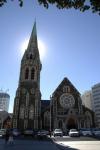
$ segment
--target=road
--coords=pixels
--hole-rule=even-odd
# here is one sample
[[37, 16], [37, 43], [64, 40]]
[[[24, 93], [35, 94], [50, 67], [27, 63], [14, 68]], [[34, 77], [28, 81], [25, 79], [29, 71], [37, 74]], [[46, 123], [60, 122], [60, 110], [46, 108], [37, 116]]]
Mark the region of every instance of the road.
[[4, 139], [0, 139], [0, 150], [59, 150], [59, 148], [50, 140], [40, 140], [26, 139], [16, 139], [14, 140], [14, 144], [13, 145], [5, 144], [5, 143]]

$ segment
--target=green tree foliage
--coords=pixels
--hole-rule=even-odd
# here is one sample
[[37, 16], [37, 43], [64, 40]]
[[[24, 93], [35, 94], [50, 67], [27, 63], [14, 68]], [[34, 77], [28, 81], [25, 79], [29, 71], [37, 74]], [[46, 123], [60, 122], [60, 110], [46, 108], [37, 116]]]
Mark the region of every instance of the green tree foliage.
[[[50, 4], [54, 5], [59, 9], [70, 9], [72, 8], [77, 9], [83, 12], [87, 10], [90, 10], [94, 13], [96, 13], [100, 15], [100, 0], [37, 0], [39, 4], [44, 6], [45, 8], [49, 8]], [[0, 7], [2, 6], [10, 0], [8, 0], [0, 0]], [[19, 6], [22, 7], [24, 3], [24, 0], [16, 0], [19, 2]], [[11, 1], [15, 1], [13, 0], [11, 0]], [[34, 3], [34, 0], [33, 1]]]

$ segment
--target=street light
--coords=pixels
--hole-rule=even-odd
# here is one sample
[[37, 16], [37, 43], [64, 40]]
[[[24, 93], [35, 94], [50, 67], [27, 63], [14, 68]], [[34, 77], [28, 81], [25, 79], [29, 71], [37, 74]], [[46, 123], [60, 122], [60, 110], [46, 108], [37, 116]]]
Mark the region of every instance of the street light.
[[52, 98], [50, 94], [50, 133], [51, 131], [51, 102]]
[[4, 119], [0, 118], [0, 127], [2, 130], [3, 126], [3, 120]]

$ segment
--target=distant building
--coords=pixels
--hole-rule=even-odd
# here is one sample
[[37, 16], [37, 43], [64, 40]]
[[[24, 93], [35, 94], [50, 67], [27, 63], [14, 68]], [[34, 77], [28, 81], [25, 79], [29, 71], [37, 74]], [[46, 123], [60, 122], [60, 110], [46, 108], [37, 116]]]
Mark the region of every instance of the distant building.
[[10, 97], [8, 93], [4, 92], [0, 92], [0, 111], [7, 111], [8, 113], [9, 105]]
[[87, 107], [92, 110], [92, 91], [90, 89], [89, 91], [85, 91], [82, 95], [81, 97], [82, 99], [82, 104], [86, 106]]
[[11, 128], [12, 124], [12, 114], [7, 113], [9, 112], [4, 111], [0, 111], [0, 128]]
[[93, 109], [95, 113], [95, 118], [96, 126], [100, 128], [100, 83], [96, 84], [92, 87], [92, 98], [93, 96], [92, 101]]

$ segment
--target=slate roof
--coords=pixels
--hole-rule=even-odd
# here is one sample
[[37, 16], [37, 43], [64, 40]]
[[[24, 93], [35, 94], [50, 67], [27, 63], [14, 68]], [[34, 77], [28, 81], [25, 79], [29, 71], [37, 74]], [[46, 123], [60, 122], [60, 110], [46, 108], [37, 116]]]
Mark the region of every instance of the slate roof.
[[50, 104], [50, 100], [41, 100], [41, 110], [42, 112], [46, 110], [47, 109], [49, 109]]

